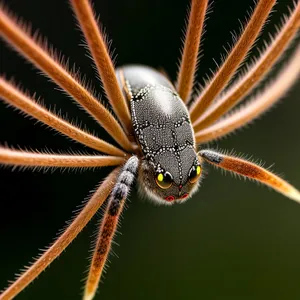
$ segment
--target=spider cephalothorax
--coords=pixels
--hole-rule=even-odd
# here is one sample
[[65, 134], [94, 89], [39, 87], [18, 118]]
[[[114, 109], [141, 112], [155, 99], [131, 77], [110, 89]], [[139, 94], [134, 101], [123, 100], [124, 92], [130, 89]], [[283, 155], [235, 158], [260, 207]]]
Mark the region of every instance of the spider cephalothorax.
[[50, 51], [33, 37], [29, 29], [19, 23], [0, 5], [0, 35], [10, 45], [56, 83], [105, 129], [118, 145], [111, 144], [70, 123], [41, 105], [32, 97], [23, 92], [4, 76], [0, 76], [0, 97], [7, 103], [72, 139], [99, 152], [99, 155], [64, 155], [23, 151], [0, 147], [0, 163], [14, 166], [76, 168], [110, 166], [117, 166], [100, 185], [81, 211], [51, 246], [0, 295], [0, 300], [8, 300], [14, 297], [40, 274], [71, 242], [97, 212], [106, 199], [108, 204], [100, 227], [83, 298], [89, 300], [94, 297], [111, 245], [122, 210], [131, 188], [138, 177], [140, 186], [148, 196], [160, 203], [170, 204], [183, 202], [196, 191], [202, 172], [202, 166], [205, 161], [217, 167], [266, 184], [286, 196], [300, 203], [300, 192], [283, 179], [258, 165], [243, 159], [200, 147], [204, 143], [214, 140], [236, 130], [259, 116], [283, 96], [296, 80], [300, 72], [300, 47], [298, 46], [289, 60], [270, 85], [263, 89], [243, 106], [230, 112], [250, 93], [272, 68], [296, 35], [300, 25], [300, 2], [294, 3], [294, 9], [286, 19], [278, 35], [267, 45], [266, 49], [239, 79], [229, 84], [254, 44], [277, 0], [259, 0], [248, 23], [219, 68], [199, 93], [193, 93], [193, 89], [203, 25], [209, 0], [191, 0], [191, 8], [177, 81], [174, 85], [160, 73], [150, 68], [141, 66], [128, 66], [115, 70], [104, 38], [98, 27], [89, 0], [70, 0], [71, 4], [84, 35], [113, 113], [102, 104], [99, 100], [60, 60]]

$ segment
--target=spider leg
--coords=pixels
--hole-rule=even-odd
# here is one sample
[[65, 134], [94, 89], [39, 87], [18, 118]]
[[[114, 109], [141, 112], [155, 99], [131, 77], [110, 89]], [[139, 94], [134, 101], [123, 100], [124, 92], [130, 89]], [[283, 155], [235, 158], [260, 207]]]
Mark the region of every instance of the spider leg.
[[62, 167], [74, 168], [79, 167], [84, 168], [91, 167], [114, 166], [124, 163], [125, 158], [113, 156], [89, 155], [73, 155], [53, 154], [32, 152], [16, 150], [12, 150], [7, 148], [0, 147], [0, 164], [17, 166], [34, 167], [57, 167], [64, 168]]
[[299, 46], [287, 64], [276, 77], [274, 81], [242, 107], [233, 112], [216, 123], [206, 128], [195, 133], [195, 137], [198, 144], [210, 141], [221, 137], [240, 128], [246, 124], [253, 120], [266, 111], [282, 97], [285, 96], [286, 92], [288, 91], [298, 78], [300, 74], [300, 48]]
[[119, 218], [124, 206], [124, 203], [129, 193], [131, 187], [135, 179], [139, 162], [137, 156], [132, 156], [126, 163], [121, 171], [116, 184], [112, 191], [104, 217], [101, 225], [94, 252], [86, 285], [83, 300], [91, 300], [94, 296], [108, 255], [111, 247], [111, 243], [116, 230]]
[[257, 5], [246, 27], [241, 36], [224, 62], [201, 94], [195, 100], [192, 104], [190, 110], [191, 121], [194, 123], [205, 111], [230, 80], [234, 73], [245, 58], [248, 52], [254, 43], [267, 19], [268, 16], [276, 1], [277, 0], [260, 0]]
[[75, 78], [78, 76], [67, 71], [60, 62], [56, 59], [39, 43], [32, 38], [24, 26], [22, 26], [12, 19], [0, 5], [0, 35], [5, 39], [8, 44], [12, 46], [21, 54], [29, 60], [46, 74], [57, 84], [62, 88], [78, 102], [94, 119], [100, 123], [103, 127], [115, 140], [119, 144], [127, 151], [133, 151], [133, 146], [124, 132], [121, 126], [108, 110]]
[[118, 83], [113, 63], [110, 57], [109, 52], [102, 33], [100, 31], [90, 3], [88, 0], [76, 1], [78, 0], [72, 0], [71, 4], [75, 13], [81, 29], [82, 30], [95, 63], [109, 101], [116, 115], [127, 132], [130, 133], [132, 129], [131, 119], [129, 111], [128, 105], [123, 95]]
[[117, 168], [103, 181], [86, 205], [65, 230], [47, 250], [19, 277], [5, 290], [0, 295], [0, 300], [9, 300], [13, 298], [18, 294], [29, 284], [48, 266], [56, 259], [77, 236], [95, 214], [109, 195], [115, 183], [119, 168]]
[[184, 44], [177, 81], [177, 90], [181, 98], [184, 102], [188, 101], [191, 94], [194, 83], [194, 77], [197, 69], [200, 43], [200, 40], [202, 35], [205, 16], [208, 4], [208, 0], [192, 0], [191, 5], [188, 24], [186, 32]]
[[300, 192], [287, 182], [281, 178], [267, 170], [249, 161], [232, 156], [224, 155], [224, 154], [209, 150], [202, 150], [198, 153], [203, 159], [217, 167], [224, 169], [251, 179], [253, 179], [267, 185], [289, 198], [299, 203], [300, 203]]
[[102, 152], [107, 153], [112, 155], [123, 156], [125, 155], [125, 152], [106, 142], [82, 130], [47, 110], [47, 109], [37, 103], [34, 99], [27, 95], [23, 93], [15, 86], [0, 76], [0, 97], [9, 104], [19, 109], [29, 115], [44, 123], [60, 132], [65, 135], [87, 146]]
[[206, 110], [204, 114], [197, 119], [194, 124], [194, 130], [197, 131], [207, 127], [213, 123], [221, 116], [227, 112], [238, 103], [248, 94], [273, 67], [297, 33], [300, 23], [300, 1], [291, 15], [286, 21], [285, 24], [270, 45], [266, 46], [266, 50], [256, 62], [250, 66], [246, 74], [235, 84], [227, 91], [210, 107]]

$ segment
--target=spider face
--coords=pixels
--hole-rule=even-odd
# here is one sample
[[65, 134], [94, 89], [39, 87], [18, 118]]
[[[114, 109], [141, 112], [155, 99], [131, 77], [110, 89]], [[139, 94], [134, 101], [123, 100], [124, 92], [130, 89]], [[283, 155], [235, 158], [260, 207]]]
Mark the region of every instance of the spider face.
[[186, 147], [183, 151], [177, 153], [173, 153], [169, 151], [163, 152], [153, 161], [148, 161], [144, 159], [141, 165], [139, 175], [139, 184], [149, 197], [152, 200], [160, 204], [164, 204], [168, 205], [176, 203], [182, 203], [190, 197], [197, 190], [202, 172], [202, 164], [194, 149], [190, 147]]

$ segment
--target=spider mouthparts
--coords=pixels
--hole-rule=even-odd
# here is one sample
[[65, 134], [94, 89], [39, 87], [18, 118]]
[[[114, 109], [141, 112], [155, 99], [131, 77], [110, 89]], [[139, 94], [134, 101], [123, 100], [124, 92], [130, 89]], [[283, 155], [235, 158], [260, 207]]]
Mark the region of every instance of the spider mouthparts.
[[182, 199], [184, 199], [188, 197], [189, 195], [190, 194], [186, 193], [182, 195], [181, 198]]
[[167, 196], [165, 199], [166, 201], [171, 202], [175, 200], [175, 197], [173, 196]]

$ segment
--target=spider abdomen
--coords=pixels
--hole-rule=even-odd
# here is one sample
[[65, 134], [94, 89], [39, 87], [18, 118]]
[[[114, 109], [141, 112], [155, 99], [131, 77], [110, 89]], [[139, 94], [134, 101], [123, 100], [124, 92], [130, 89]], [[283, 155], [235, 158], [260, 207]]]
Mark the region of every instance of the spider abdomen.
[[189, 146], [194, 147], [194, 135], [190, 120], [189, 114], [184, 104], [180, 98], [172, 84], [165, 76], [153, 69], [145, 66], [139, 66], [133, 65], [124, 67], [118, 70], [118, 76], [124, 92], [130, 104], [131, 115], [134, 130], [136, 138], [141, 147], [144, 154], [150, 158], [158, 152], [168, 151], [173, 152], [177, 152]]

